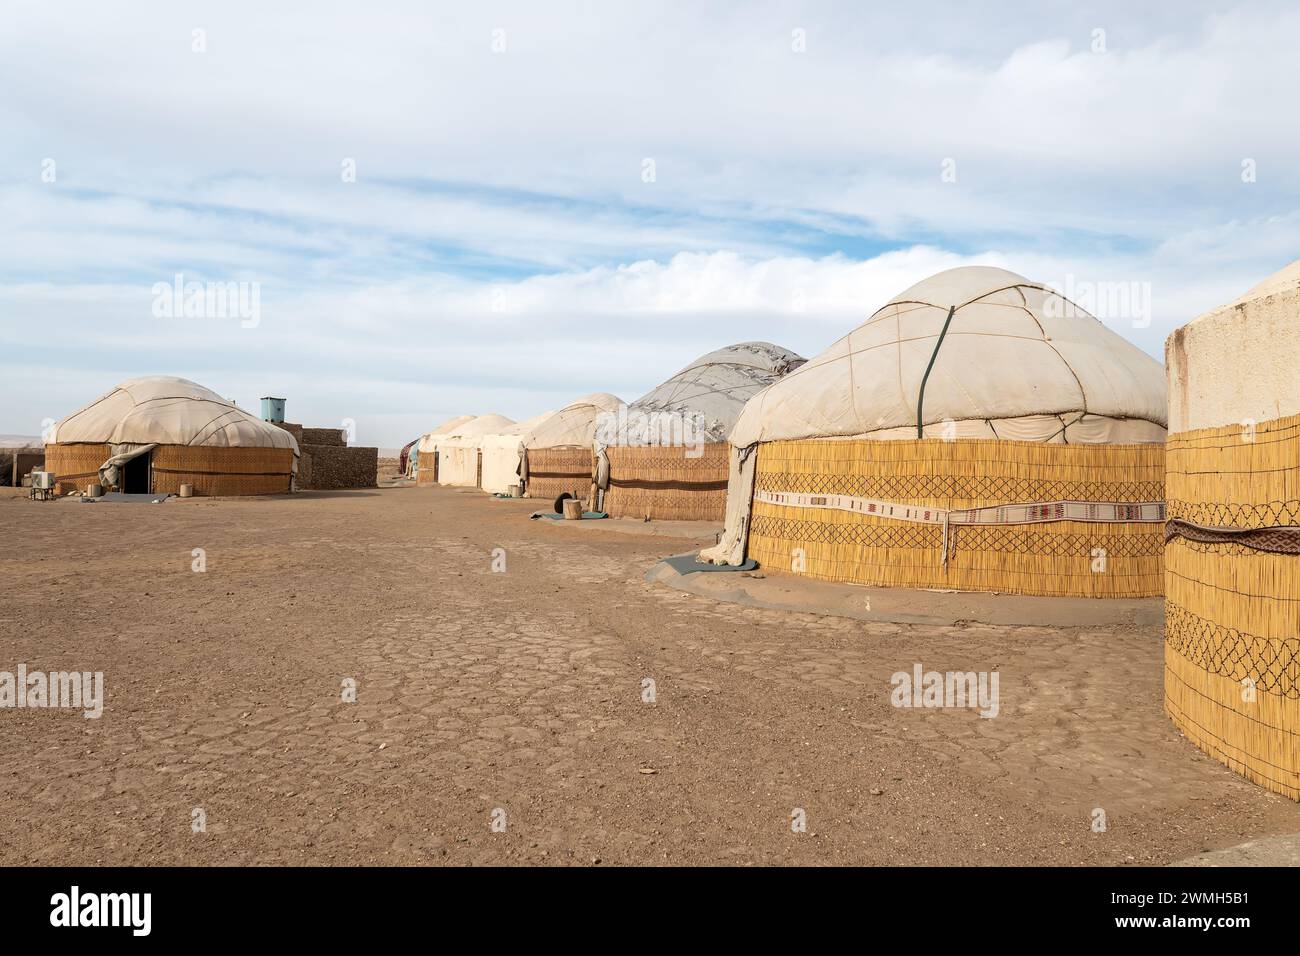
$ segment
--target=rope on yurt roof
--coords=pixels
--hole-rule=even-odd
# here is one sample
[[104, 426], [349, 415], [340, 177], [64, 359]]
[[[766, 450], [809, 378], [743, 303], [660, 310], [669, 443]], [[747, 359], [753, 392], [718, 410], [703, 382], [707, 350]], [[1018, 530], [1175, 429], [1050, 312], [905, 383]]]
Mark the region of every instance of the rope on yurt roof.
[[930, 374], [955, 312], [957, 306], [951, 306], [931, 356], [922, 380], [918, 396], [917, 417], [917, 438], [922, 440], [924, 423], [923, 412], [924, 393]]

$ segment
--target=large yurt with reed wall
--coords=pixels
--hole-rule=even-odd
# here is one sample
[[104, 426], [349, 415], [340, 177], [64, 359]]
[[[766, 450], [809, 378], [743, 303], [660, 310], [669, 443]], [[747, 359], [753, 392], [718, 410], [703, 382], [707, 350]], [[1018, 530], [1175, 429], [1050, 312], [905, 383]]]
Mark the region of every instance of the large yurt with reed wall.
[[438, 484], [438, 467], [437, 448], [440, 441], [446, 439], [459, 427], [474, 419], [474, 415], [461, 415], [453, 418], [434, 428], [419, 439], [413, 452], [408, 459], [409, 476], [416, 478], [418, 485], [429, 486]]
[[513, 420], [498, 414], [489, 414], [476, 417], [450, 430], [448, 435], [437, 442], [437, 483], [442, 486], [481, 487], [482, 440], [485, 435], [498, 434], [515, 424]]
[[566, 493], [575, 498], [585, 499], [589, 496], [595, 473], [595, 458], [593, 446], [598, 430], [603, 423], [616, 421], [623, 402], [611, 393], [593, 393], [575, 400], [523, 435], [520, 472], [526, 496], [554, 501]]
[[1172, 720], [1193, 743], [1238, 773], [1275, 792], [1300, 800], [1300, 374], [1300, 264], [1299, 260], [1235, 300], [1175, 331], [1166, 342], [1170, 421], [1167, 456], [1165, 707]]
[[292, 434], [249, 413], [208, 389], [182, 377], [150, 376], [124, 381], [89, 405], [54, 424], [47, 438], [45, 467], [56, 474], [58, 494], [83, 491], [92, 483], [131, 493], [155, 494], [179, 492], [181, 484], [191, 484], [195, 495], [257, 495], [290, 492], [296, 475], [299, 450]]
[[601, 509], [615, 517], [721, 521], [725, 513], [729, 454], [726, 439], [748, 399], [805, 362], [802, 356], [767, 342], [743, 342], [707, 353], [602, 424], [595, 441]]
[[548, 411], [526, 420], [483, 435], [479, 440], [481, 460], [479, 488], [490, 494], [505, 494], [511, 486], [519, 486], [523, 483], [520, 475], [523, 453], [523, 444], [526, 434], [554, 415], [555, 411]]
[[1166, 418], [1163, 369], [1157, 361], [1046, 286], [994, 267], [968, 267], [944, 271], [908, 289], [831, 347], [748, 402], [732, 434], [726, 529], [719, 545], [702, 553], [705, 560], [728, 565], [756, 559], [764, 567], [825, 580], [872, 585], [1067, 596], [1138, 597], [1162, 594], [1163, 450]]

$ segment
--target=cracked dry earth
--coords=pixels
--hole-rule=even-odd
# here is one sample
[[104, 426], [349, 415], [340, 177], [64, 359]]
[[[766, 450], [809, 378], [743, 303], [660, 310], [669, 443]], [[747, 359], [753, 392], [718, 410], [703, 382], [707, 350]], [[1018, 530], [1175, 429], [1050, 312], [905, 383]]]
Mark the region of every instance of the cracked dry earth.
[[[161, 506], [0, 499], [0, 669], [103, 671], [107, 704], [98, 721], [70, 711], [0, 709], [0, 862], [7, 864], [1021, 864], [1164, 863], [1269, 834], [1300, 831], [1300, 808], [1235, 776], [1182, 740], [1161, 712], [1161, 638], [1158, 629], [893, 625], [731, 606], [643, 582], [655, 559], [690, 548], [689, 541], [538, 526], [525, 517], [536, 503], [493, 500], [473, 492], [408, 487], [244, 500], [173, 500]], [[889, 676], [918, 662], [933, 670], [999, 671], [1002, 713], [988, 721], [972, 711], [894, 709]], [[806, 811], [807, 832], [791, 832], [793, 808]], [[205, 548], [207, 571], [192, 572], [192, 549]], [[1093, 808], [1106, 811], [1107, 831], [1091, 832]], [[492, 572], [493, 548], [505, 549], [506, 572]], [[655, 680], [656, 703], [641, 700], [645, 677]], [[341, 699], [344, 679], [356, 681], [356, 702]], [[204, 811], [206, 832], [192, 832], [194, 809]], [[493, 811], [504, 811], [505, 832], [492, 832]]]

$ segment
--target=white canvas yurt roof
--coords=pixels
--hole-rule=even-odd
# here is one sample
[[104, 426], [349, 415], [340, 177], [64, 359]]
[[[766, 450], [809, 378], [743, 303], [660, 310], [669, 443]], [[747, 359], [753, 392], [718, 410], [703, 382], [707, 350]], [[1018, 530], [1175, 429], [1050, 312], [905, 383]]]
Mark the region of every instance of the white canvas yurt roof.
[[[1166, 423], [1164, 372], [1159, 362], [1048, 287], [1002, 269], [978, 266], [943, 271], [909, 288], [874, 313], [867, 321], [746, 405], [730, 438], [739, 447], [775, 440], [835, 437], [916, 438], [919, 401], [925, 381], [922, 413], [926, 437], [938, 436], [945, 427], [948, 437], [1071, 442], [1162, 442]], [[935, 352], [951, 309], [952, 319]]]
[[554, 415], [555, 411], [548, 411], [525, 421], [511, 425], [498, 432], [486, 434], [479, 437], [478, 442], [482, 451], [482, 472], [480, 478], [480, 488], [489, 493], [504, 493], [509, 486], [519, 482], [519, 469], [523, 453], [525, 435], [534, 428], [542, 424]]
[[473, 420], [477, 416], [463, 415], [448, 420], [421, 437], [417, 446], [417, 451], [429, 453], [435, 450], [436, 443], [440, 438], [448, 436], [457, 428]]
[[500, 433], [515, 424], [513, 420], [498, 414], [488, 414], [473, 418], [459, 425], [449, 429], [445, 434], [448, 442], [473, 443], [473, 440], [488, 434]]
[[648, 416], [662, 414], [692, 419], [698, 423], [703, 434], [697, 437], [705, 441], [722, 442], [726, 440], [742, 409], [751, 397], [800, 366], [806, 361], [797, 354], [767, 342], [742, 342], [705, 354], [628, 406], [626, 423], [620, 423], [617, 434], [606, 440], [607, 444], [639, 444], [647, 439], [643, 434]]
[[1167, 339], [1165, 348], [1170, 390], [1170, 432], [1234, 425], [1250, 419], [1259, 423], [1300, 413], [1300, 382], [1291, 359], [1300, 351], [1300, 259], [1260, 282], [1236, 300], [1212, 310], [1175, 331]]
[[609, 393], [597, 392], [575, 400], [539, 423], [523, 432], [524, 445], [531, 448], [542, 448], [568, 446], [590, 446], [602, 417], [614, 416], [623, 404], [619, 398]]
[[298, 454], [298, 446], [292, 434], [278, 426], [263, 421], [207, 388], [185, 379], [171, 376], [148, 376], [125, 381], [86, 407], [68, 416], [52, 427], [47, 443], [98, 443], [139, 445], [150, 444], [196, 446], [289, 448]]
[[499, 434], [520, 436], [521, 439], [534, 430], [542, 426], [557, 413], [552, 409], [531, 418], [515, 424], [503, 430]]
[[[451, 430], [451, 434], [437, 441], [438, 464], [438, 483], [444, 485], [471, 487], [479, 485], [479, 452], [487, 436], [496, 435], [515, 424], [511, 419], [493, 413], [475, 418]], [[517, 435], [511, 439], [517, 442]]]

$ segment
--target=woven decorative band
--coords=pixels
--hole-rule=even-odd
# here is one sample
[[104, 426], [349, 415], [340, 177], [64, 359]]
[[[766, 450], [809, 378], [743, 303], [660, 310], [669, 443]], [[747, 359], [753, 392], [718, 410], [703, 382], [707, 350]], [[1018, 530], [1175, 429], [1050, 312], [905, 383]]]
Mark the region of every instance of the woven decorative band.
[[[1167, 499], [1169, 513], [1172, 520], [1181, 520], [1188, 524], [1205, 528], [1229, 527], [1248, 528], [1262, 528], [1295, 526], [1300, 525], [1300, 499], [1280, 500], [1257, 503], [1244, 503], [1238, 502], [1226, 504], [1203, 501], [1190, 501], [1179, 498], [1175, 490]], [[1285, 476], [1273, 475], [1272, 480], [1284, 480]], [[1174, 490], [1179, 481], [1171, 481], [1170, 488]]]
[[756, 490], [754, 499], [769, 504], [800, 508], [823, 508], [853, 512], [878, 517], [930, 524], [950, 525], [1010, 525], [1065, 521], [1113, 523], [1162, 522], [1166, 519], [1164, 502], [1133, 503], [1061, 501], [1003, 505], [969, 509], [941, 509], [845, 495], [824, 495]]
[[1258, 636], [1202, 618], [1170, 601], [1166, 601], [1166, 644], [1177, 654], [1204, 671], [1226, 677], [1238, 683], [1246, 679], [1252, 680], [1260, 691], [1292, 699], [1300, 699], [1300, 638], [1271, 639]]
[[727, 480], [702, 480], [698, 481], [682, 479], [642, 479], [616, 478], [611, 476], [610, 483], [612, 487], [646, 490], [720, 491], [726, 491], [728, 484]]
[[[756, 488], [826, 495], [843, 495], [885, 500], [951, 498], [1007, 500], [1100, 500], [1140, 502], [1162, 499], [1164, 493], [1164, 481], [1080, 479], [1068, 480], [1059, 478], [994, 475], [890, 473], [874, 474], [824, 472], [812, 473], [784, 470], [800, 463], [776, 460], [763, 462], [756, 478]], [[818, 464], [829, 469], [858, 467], [859, 463], [831, 459]], [[943, 461], [925, 462], [908, 461], [911, 466], [945, 466]], [[1088, 446], [1043, 446], [1047, 448], [1079, 448]], [[886, 467], [888, 463], [873, 463], [872, 467]]]
[[1210, 544], [1235, 544], [1257, 551], [1278, 554], [1300, 554], [1300, 526], [1278, 526], [1263, 528], [1241, 528], [1226, 526], [1213, 526], [1201, 525], [1175, 518], [1167, 523], [1165, 531], [1166, 542], [1178, 537], [1191, 541]]

